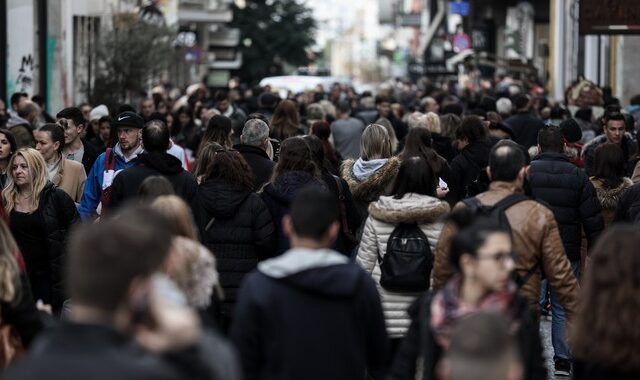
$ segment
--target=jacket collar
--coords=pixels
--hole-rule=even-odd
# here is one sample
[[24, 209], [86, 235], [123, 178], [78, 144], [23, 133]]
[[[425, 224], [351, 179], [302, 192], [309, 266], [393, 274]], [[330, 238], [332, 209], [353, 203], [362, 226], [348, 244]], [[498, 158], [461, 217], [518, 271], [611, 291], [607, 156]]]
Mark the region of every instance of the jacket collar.
[[283, 278], [306, 270], [348, 263], [349, 259], [345, 256], [337, 252], [329, 249], [292, 248], [283, 254], [275, 258], [264, 261], [258, 264], [258, 270], [262, 273], [273, 278]]
[[266, 152], [262, 148], [250, 145], [243, 144], [239, 144], [234, 146], [234, 149], [238, 150], [241, 153], [256, 154], [260, 156], [265, 158], [270, 159]]
[[551, 152], [544, 152], [539, 154], [532, 160], [546, 160], [561, 161], [565, 161], [569, 162], [569, 160], [567, 156], [563, 153]]
[[54, 185], [58, 186], [61, 182], [64, 175], [65, 165], [67, 159], [63, 156], [62, 155], [58, 170], [56, 174], [52, 179], [51, 181]]
[[380, 190], [380, 186], [386, 186], [389, 181], [395, 177], [400, 165], [400, 160], [395, 156], [388, 159], [388, 160], [380, 169], [363, 181], [359, 181], [354, 177], [353, 170], [356, 160], [345, 160], [341, 168], [341, 176], [347, 183], [351, 191], [356, 198], [364, 198], [369, 194]]
[[437, 221], [449, 212], [450, 208], [448, 204], [434, 197], [412, 193], [408, 193], [402, 199], [396, 199], [391, 196], [381, 196], [378, 201], [372, 202], [369, 206], [369, 213], [375, 219], [390, 223], [404, 223], [409, 222], [428, 223], [432, 223]]
[[489, 191], [501, 192], [516, 193], [524, 193], [524, 190], [513, 182], [499, 181], [492, 181], [489, 185]]

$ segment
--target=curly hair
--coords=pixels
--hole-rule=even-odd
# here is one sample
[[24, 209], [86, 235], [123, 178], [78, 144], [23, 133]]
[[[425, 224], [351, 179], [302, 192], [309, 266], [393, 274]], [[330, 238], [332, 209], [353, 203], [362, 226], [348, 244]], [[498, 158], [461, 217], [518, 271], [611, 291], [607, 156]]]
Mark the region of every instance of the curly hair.
[[635, 225], [614, 225], [602, 234], [591, 253], [592, 261], [586, 272], [582, 289], [580, 311], [576, 315], [574, 328], [571, 332], [572, 352], [575, 357], [588, 363], [596, 363], [604, 367], [617, 369], [624, 372], [632, 371], [637, 373], [640, 369], [640, 330], [638, 323], [640, 308], [640, 252], [637, 248], [640, 244], [640, 232]]

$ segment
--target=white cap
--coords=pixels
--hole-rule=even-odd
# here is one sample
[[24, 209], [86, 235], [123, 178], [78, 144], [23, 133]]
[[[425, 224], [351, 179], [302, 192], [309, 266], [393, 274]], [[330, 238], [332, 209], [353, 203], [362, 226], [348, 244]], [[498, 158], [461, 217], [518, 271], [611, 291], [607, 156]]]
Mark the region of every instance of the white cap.
[[108, 116], [109, 115], [109, 111], [106, 105], [102, 104], [101, 104], [92, 109], [90, 113], [90, 121], [94, 120], [99, 119], [104, 116]]

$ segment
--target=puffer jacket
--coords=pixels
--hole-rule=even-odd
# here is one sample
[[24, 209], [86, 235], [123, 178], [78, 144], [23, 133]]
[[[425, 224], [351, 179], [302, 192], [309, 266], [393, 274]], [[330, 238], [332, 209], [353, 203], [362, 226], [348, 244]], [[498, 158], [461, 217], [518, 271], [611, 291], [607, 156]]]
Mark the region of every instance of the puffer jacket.
[[[357, 261], [365, 271], [371, 274], [378, 287], [385, 317], [388, 335], [392, 338], [398, 338], [405, 335], [411, 322], [407, 309], [421, 293], [397, 293], [388, 291], [380, 286], [380, 278], [381, 274], [378, 260], [378, 256], [382, 257], [386, 254], [388, 238], [399, 223], [408, 223], [417, 222], [420, 228], [428, 239], [432, 252], [435, 252], [435, 248], [443, 226], [442, 218], [448, 213], [450, 208], [447, 203], [430, 196], [410, 193], [400, 199], [396, 199], [391, 196], [381, 196], [379, 200], [370, 204], [369, 209], [369, 216], [365, 225], [357, 257]], [[427, 277], [424, 281], [431, 281]]]
[[602, 209], [602, 213], [605, 227], [606, 227], [613, 222], [616, 210], [620, 199], [629, 187], [630, 188], [633, 184], [630, 178], [624, 177], [621, 182], [617, 187], [613, 188], [608, 187], [601, 179], [594, 177], [589, 177], [591, 182], [596, 189], [596, 193]]
[[[576, 313], [578, 294], [578, 285], [563, 247], [558, 226], [552, 211], [540, 203], [532, 200], [528, 200], [517, 203], [505, 211], [505, 215], [511, 227], [515, 254], [515, 272], [522, 278], [528, 278], [520, 290], [522, 296], [527, 299], [531, 306], [536, 308], [539, 300], [540, 287], [543, 271], [550, 284], [557, 292], [560, 302], [565, 309], [569, 320]], [[455, 227], [447, 222], [443, 229], [435, 253], [433, 280], [433, 289], [439, 289], [454, 275], [454, 269], [450, 263], [449, 256], [449, 249], [452, 238], [455, 232]], [[494, 181], [489, 185], [489, 190], [476, 196], [483, 205], [493, 205], [508, 196], [517, 192], [522, 192], [521, 188], [510, 182]], [[463, 203], [459, 203], [453, 208], [466, 207]]]
[[353, 198], [363, 221], [365, 220], [368, 214], [368, 209], [369, 203], [377, 200], [380, 196], [385, 194], [389, 191], [399, 169], [401, 161], [396, 157], [391, 157], [384, 166], [380, 168], [374, 173], [364, 180], [358, 180], [354, 175], [353, 170], [356, 160], [345, 160], [342, 165], [340, 171], [341, 177], [346, 181], [353, 196]]
[[451, 177], [448, 183], [450, 190], [446, 198], [448, 202], [452, 205], [464, 198], [467, 192], [467, 187], [477, 179], [479, 175], [484, 169], [488, 165], [489, 155], [492, 148], [498, 140], [490, 137], [472, 143], [464, 148], [452, 161], [450, 165], [450, 169]]
[[274, 226], [268, 210], [260, 197], [256, 194], [220, 180], [213, 179], [206, 181], [199, 186], [194, 214], [202, 242], [207, 248], [211, 250], [216, 258], [220, 282], [225, 294], [225, 298], [222, 307], [222, 312], [230, 316], [237, 296], [237, 292], [246, 274], [254, 270], [259, 260], [270, 258], [273, 254], [275, 238]]
[[282, 219], [289, 211], [290, 204], [299, 191], [309, 186], [326, 189], [322, 181], [311, 174], [307, 172], [299, 171], [290, 171], [284, 173], [279, 176], [272, 182], [265, 185], [260, 195], [271, 215], [277, 236], [277, 246], [275, 255], [279, 255], [290, 249], [289, 240], [282, 229]]
[[537, 156], [529, 167], [529, 183], [535, 200], [546, 202], [552, 210], [559, 225], [561, 236], [567, 256], [574, 262], [580, 260], [582, 233], [583, 228], [588, 242], [588, 247], [592, 247], [597, 237], [604, 227], [602, 216], [595, 189], [583, 171], [573, 164], [567, 156], [561, 153], [545, 152]]

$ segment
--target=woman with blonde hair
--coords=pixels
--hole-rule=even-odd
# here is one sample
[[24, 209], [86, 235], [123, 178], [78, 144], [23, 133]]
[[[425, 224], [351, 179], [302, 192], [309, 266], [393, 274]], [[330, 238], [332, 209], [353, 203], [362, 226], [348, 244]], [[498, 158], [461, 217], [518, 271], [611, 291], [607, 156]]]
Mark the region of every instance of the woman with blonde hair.
[[177, 236], [181, 236], [198, 241], [198, 235], [196, 226], [190, 209], [184, 200], [175, 195], [165, 195], [157, 197], [151, 204], [151, 207], [157, 210], [166, 217], [170, 221], [173, 234]]
[[[11, 326], [20, 337], [22, 346], [28, 346], [36, 335], [44, 328], [32, 298], [24, 271], [24, 263], [14, 239], [4, 220], [0, 220], [0, 319], [5, 326]], [[14, 358], [11, 353], [6, 351], [0, 357], [0, 369], [6, 367]]]
[[58, 314], [64, 300], [62, 278], [65, 245], [67, 233], [71, 225], [78, 220], [78, 214], [74, 201], [63, 191], [47, 180], [47, 167], [44, 159], [39, 152], [31, 148], [20, 148], [12, 157], [9, 163], [9, 181], [7, 187], [1, 192], [5, 209], [9, 215], [11, 230], [24, 257], [29, 280], [34, 297], [52, 306], [54, 313]]
[[367, 209], [370, 203], [378, 200], [379, 196], [386, 194], [394, 179], [400, 166], [400, 160], [392, 155], [392, 147], [390, 138], [386, 128], [378, 124], [371, 124], [364, 130], [361, 140], [361, 157], [356, 160], [345, 160], [341, 168], [341, 176], [348, 184], [360, 213], [363, 221], [368, 215]]

